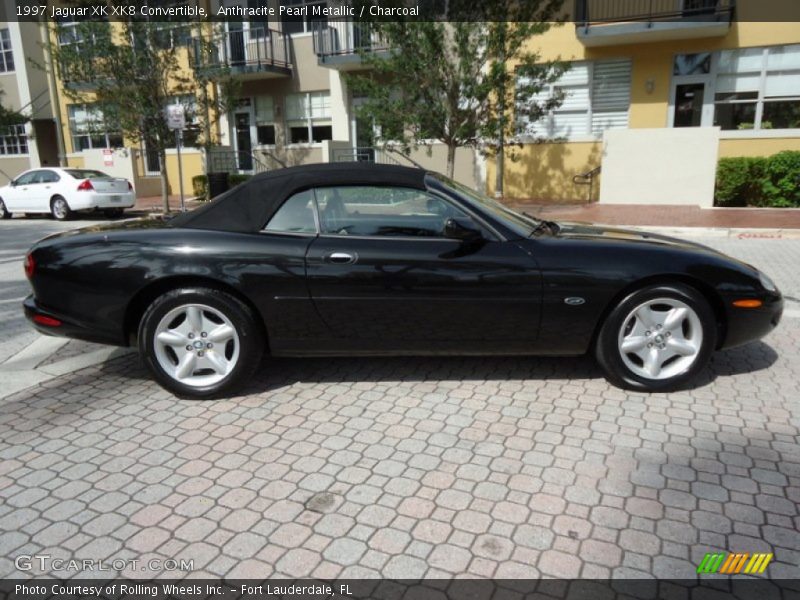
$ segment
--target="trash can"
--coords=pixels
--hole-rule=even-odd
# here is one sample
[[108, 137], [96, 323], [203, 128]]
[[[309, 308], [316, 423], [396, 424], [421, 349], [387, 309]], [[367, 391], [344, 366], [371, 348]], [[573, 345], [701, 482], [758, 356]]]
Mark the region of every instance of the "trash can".
[[208, 173], [207, 177], [208, 183], [208, 194], [210, 200], [221, 194], [229, 189], [228, 172], [215, 172], [213, 173]]

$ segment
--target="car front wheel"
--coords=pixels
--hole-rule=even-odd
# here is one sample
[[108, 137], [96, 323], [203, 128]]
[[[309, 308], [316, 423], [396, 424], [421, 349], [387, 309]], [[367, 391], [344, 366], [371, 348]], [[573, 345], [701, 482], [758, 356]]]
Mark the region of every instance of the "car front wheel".
[[664, 392], [679, 389], [695, 377], [708, 363], [716, 344], [716, 319], [713, 311], [704, 297], [694, 289], [682, 284], [649, 286], [633, 292], [612, 310], [601, 328], [596, 347], [596, 358], [610, 382], [620, 387], [641, 391]]
[[157, 298], [145, 313], [140, 323], [138, 341], [140, 353], [145, 363], [160, 384], [180, 397], [206, 399], [229, 395], [248, 380], [258, 367], [263, 351], [263, 337], [257, 319], [249, 307], [233, 296], [217, 290], [204, 288], [187, 288], [171, 291]]
[[7, 209], [5, 204], [1, 197], [0, 200], [0, 219], [8, 219], [12, 217], [12, 213], [10, 213]]
[[60, 196], [55, 196], [51, 201], [51, 213], [54, 219], [61, 221], [69, 220], [73, 214], [66, 200]]

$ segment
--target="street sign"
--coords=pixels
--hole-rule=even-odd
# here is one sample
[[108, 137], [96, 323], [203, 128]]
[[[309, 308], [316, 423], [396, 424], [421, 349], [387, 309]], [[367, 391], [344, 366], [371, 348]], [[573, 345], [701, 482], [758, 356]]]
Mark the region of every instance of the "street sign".
[[176, 104], [167, 106], [166, 111], [166, 119], [168, 127], [173, 130], [181, 130], [185, 128], [186, 121], [185, 118], [185, 110], [183, 105], [179, 104]]
[[103, 149], [103, 162], [104, 166], [113, 166], [114, 164], [113, 150], [109, 149]]

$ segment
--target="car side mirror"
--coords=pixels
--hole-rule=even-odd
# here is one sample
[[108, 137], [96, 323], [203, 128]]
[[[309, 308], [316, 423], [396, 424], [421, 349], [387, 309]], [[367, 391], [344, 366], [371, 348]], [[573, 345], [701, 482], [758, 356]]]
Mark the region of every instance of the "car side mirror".
[[17, 183], [16, 180], [11, 180], [10, 182], [9, 180], [9, 185], [12, 187], [16, 187]]
[[444, 227], [444, 236], [448, 238], [457, 239], [464, 241], [475, 241], [483, 238], [483, 234], [472, 219], [465, 217], [453, 217], [446, 219]]

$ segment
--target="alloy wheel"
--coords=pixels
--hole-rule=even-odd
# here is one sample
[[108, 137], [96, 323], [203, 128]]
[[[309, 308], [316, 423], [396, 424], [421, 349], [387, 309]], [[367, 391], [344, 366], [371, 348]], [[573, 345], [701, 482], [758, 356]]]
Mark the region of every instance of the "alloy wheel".
[[65, 200], [61, 198], [56, 198], [53, 202], [53, 214], [58, 220], [62, 220], [66, 218], [68, 214], [69, 210], [68, 206]]
[[231, 320], [219, 310], [203, 304], [185, 304], [170, 310], [159, 322], [155, 330], [153, 341], [156, 359], [163, 370], [174, 380], [190, 387], [203, 387], [216, 384], [229, 375], [238, 364], [240, 353], [240, 343], [239, 336]]
[[668, 297], [659, 297], [645, 302], [635, 307], [624, 319], [618, 335], [618, 350], [625, 366], [640, 377], [652, 380], [662, 380], [672, 378], [689, 370], [697, 359], [703, 345], [703, 330], [700, 319], [695, 310], [681, 300]]

